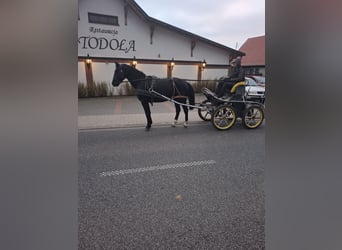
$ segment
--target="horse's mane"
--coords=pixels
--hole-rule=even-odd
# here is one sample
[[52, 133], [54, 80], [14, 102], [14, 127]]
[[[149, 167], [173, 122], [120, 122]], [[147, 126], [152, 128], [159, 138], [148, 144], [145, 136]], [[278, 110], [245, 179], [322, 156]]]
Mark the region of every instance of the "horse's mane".
[[126, 64], [122, 64], [122, 67], [126, 69], [128, 73], [131, 73], [135, 75], [139, 74], [143, 76], [144, 79], [146, 76], [143, 72], [131, 66]]

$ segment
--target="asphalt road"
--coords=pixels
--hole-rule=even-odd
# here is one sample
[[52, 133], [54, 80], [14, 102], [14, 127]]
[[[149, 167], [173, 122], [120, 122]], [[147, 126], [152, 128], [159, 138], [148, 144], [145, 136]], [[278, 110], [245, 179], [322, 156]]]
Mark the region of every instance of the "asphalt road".
[[167, 126], [156, 127], [146, 133], [143, 128], [79, 131], [79, 249], [265, 249], [265, 200], [263, 187], [264, 179], [265, 149], [265, 135], [264, 125], [255, 130], [246, 130], [239, 121], [229, 131], [218, 131], [208, 122], [186, 128], [181, 126], [174, 128]]

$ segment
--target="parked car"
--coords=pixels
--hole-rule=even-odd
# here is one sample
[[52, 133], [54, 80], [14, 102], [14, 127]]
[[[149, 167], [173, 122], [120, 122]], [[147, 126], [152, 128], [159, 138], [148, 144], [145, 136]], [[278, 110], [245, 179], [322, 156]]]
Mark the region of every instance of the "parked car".
[[260, 85], [265, 86], [265, 78], [264, 76], [254, 75], [249, 75], [246, 77], [252, 78], [256, 83]]
[[[245, 91], [247, 95], [247, 99], [251, 101], [254, 101], [264, 103], [265, 101], [265, 86], [259, 85], [255, 80], [250, 77], [245, 77], [246, 82]], [[226, 77], [222, 77], [218, 80], [220, 81], [224, 79]], [[218, 85], [218, 82], [217, 83]]]
[[245, 90], [247, 94], [247, 98], [252, 101], [255, 101], [263, 103], [265, 102], [265, 87], [260, 85], [253, 79], [249, 77], [245, 77], [245, 79], [247, 83], [245, 89]]

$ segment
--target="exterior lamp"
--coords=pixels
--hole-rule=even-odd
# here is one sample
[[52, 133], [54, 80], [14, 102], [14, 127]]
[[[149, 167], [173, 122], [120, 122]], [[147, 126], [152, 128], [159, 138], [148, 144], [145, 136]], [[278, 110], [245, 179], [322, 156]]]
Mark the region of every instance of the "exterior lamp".
[[170, 64], [170, 66], [171, 72], [173, 69], [175, 64], [174, 59], [173, 57]]
[[201, 65], [201, 70], [203, 71], [204, 70], [206, 66], [206, 62], [205, 59], [204, 59]]
[[87, 54], [86, 64], [89, 65], [93, 62], [92, 61], [89, 56], [89, 54]]
[[138, 63], [135, 56], [133, 57], [132, 66], [135, 68]]

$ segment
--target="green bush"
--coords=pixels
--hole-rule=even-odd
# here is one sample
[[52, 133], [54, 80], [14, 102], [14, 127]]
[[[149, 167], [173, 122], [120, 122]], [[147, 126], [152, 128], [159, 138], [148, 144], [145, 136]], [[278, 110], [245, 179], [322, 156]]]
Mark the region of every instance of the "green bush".
[[192, 84], [195, 93], [201, 93], [202, 88], [206, 87], [207, 88], [211, 90], [212, 91], [214, 91], [216, 87], [216, 84], [217, 80], [215, 79], [213, 80], [206, 80], [198, 81]]
[[100, 83], [95, 85], [96, 87], [95, 86], [96, 92], [95, 90], [96, 94], [94, 94], [98, 97], [104, 97], [108, 96], [109, 92], [108, 89], [108, 84], [106, 82], [102, 82]]
[[135, 95], [136, 94], [135, 89], [131, 84], [128, 84], [126, 93], [128, 94], [126, 95]]
[[87, 97], [87, 87], [86, 85], [79, 82], [78, 85], [78, 98], [83, 98]]
[[108, 85], [106, 82], [96, 83], [93, 84], [89, 86], [80, 82], [78, 84], [78, 96], [79, 98], [94, 97], [105, 97], [110, 95], [108, 87]]
[[96, 97], [96, 85], [94, 84], [90, 85], [87, 85], [87, 97]]
[[125, 81], [122, 83], [121, 83], [119, 88], [118, 89], [118, 95], [135, 95], [135, 90], [134, 88], [129, 82]]
[[[95, 83], [89, 86], [86, 84], [79, 82], [78, 83], [78, 97], [80, 98], [95, 97], [102, 97], [111, 96], [112, 94], [107, 83], [105, 82], [101, 82]], [[214, 80], [206, 80], [198, 81], [194, 80], [193, 82], [190, 82], [194, 89], [195, 94], [196, 93], [201, 93], [202, 88], [205, 87], [211, 90], [211, 91], [215, 91], [217, 79], [212, 79]], [[136, 95], [136, 92], [134, 88], [129, 82], [125, 81], [125, 82], [121, 83], [119, 88], [118, 89], [118, 95], [130, 95], [128, 96]]]

